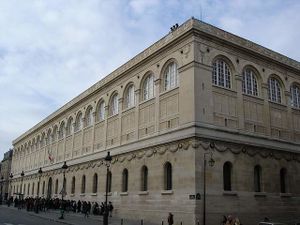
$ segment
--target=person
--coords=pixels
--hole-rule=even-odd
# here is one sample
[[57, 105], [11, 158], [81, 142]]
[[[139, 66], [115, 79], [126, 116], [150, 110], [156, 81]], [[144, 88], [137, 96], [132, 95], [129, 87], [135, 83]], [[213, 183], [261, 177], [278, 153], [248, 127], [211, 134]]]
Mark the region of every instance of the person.
[[170, 212], [169, 211], [168, 220], [168, 225], [173, 225], [174, 221], [174, 217], [172, 213]]
[[264, 220], [264, 222], [270, 222], [270, 219], [267, 217], [265, 217]]
[[221, 225], [225, 225], [227, 221], [227, 218], [224, 214], [221, 222]]
[[108, 208], [109, 212], [109, 216], [112, 217], [113, 206], [111, 201], [110, 203], [109, 201]]

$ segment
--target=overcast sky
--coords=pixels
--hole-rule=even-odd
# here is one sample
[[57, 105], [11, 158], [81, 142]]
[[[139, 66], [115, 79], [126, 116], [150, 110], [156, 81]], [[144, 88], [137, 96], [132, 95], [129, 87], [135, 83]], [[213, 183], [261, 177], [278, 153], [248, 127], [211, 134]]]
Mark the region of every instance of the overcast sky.
[[0, 160], [7, 150], [12, 146], [12, 141], [60, 107], [169, 32], [169, 28], [176, 23], [180, 24], [193, 16], [197, 18], [262, 45], [296, 60], [300, 62], [300, 1], [295, 0], [159, 0], [10, 0], [0, 0]]

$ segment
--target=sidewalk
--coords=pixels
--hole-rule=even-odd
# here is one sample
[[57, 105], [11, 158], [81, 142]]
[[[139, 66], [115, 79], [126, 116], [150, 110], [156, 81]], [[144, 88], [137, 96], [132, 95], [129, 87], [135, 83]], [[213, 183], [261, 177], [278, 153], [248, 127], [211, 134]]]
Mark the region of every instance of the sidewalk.
[[[88, 225], [86, 224], [93, 225], [101, 225], [103, 222], [103, 217], [101, 216], [89, 215], [89, 217], [88, 218], [84, 218], [84, 214], [71, 212], [65, 212], [64, 217], [66, 218], [64, 219], [58, 219], [60, 216], [60, 211], [58, 210], [49, 210], [45, 212], [40, 211], [38, 214], [31, 211], [26, 211], [26, 209], [22, 209], [22, 212], [27, 212], [29, 216], [38, 217], [46, 220], [53, 221], [64, 224], [73, 225]], [[109, 225], [121, 225], [121, 219], [117, 218], [109, 217]], [[12, 206], [10, 207], [5, 206], [7, 205], [1, 205], [0, 207], [4, 207], [8, 209], [18, 211], [18, 209]], [[124, 221], [122, 225], [128, 225], [135, 224], [137, 223], [132, 223], [128, 221]]]

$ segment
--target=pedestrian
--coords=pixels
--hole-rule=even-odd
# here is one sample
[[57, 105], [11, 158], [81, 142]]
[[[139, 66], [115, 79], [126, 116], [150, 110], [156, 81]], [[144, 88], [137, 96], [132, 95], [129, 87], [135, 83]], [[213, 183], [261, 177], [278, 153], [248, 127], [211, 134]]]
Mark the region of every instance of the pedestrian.
[[109, 216], [112, 217], [113, 206], [111, 202], [109, 202], [108, 208], [109, 212]]
[[224, 214], [221, 222], [220, 225], [225, 225], [227, 221], [227, 218]]
[[170, 212], [169, 211], [168, 220], [168, 225], [173, 225], [174, 223], [174, 217], [172, 213]]

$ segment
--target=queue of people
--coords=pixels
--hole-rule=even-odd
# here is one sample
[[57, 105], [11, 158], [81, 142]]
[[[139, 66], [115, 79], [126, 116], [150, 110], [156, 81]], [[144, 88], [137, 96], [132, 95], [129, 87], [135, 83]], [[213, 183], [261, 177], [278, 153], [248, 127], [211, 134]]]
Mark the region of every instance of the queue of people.
[[[25, 209], [28, 211], [33, 211], [37, 213], [40, 211], [45, 212], [50, 209], [55, 210], [62, 209], [67, 212], [81, 213], [84, 214], [84, 217], [88, 217], [90, 214], [97, 215], [103, 215], [105, 211], [105, 202], [98, 203], [98, 202], [68, 200], [62, 200], [58, 198], [47, 198], [35, 197], [37, 198], [28, 197], [24, 199], [16, 197], [15, 198], [11, 197], [7, 201], [8, 208], [12, 204], [19, 209]], [[112, 202], [108, 202], [107, 209], [110, 217], [112, 217], [113, 207]]]
[[234, 217], [231, 215], [225, 216], [224, 214], [222, 221], [221, 220], [221, 225], [241, 225], [241, 223], [238, 217]]

